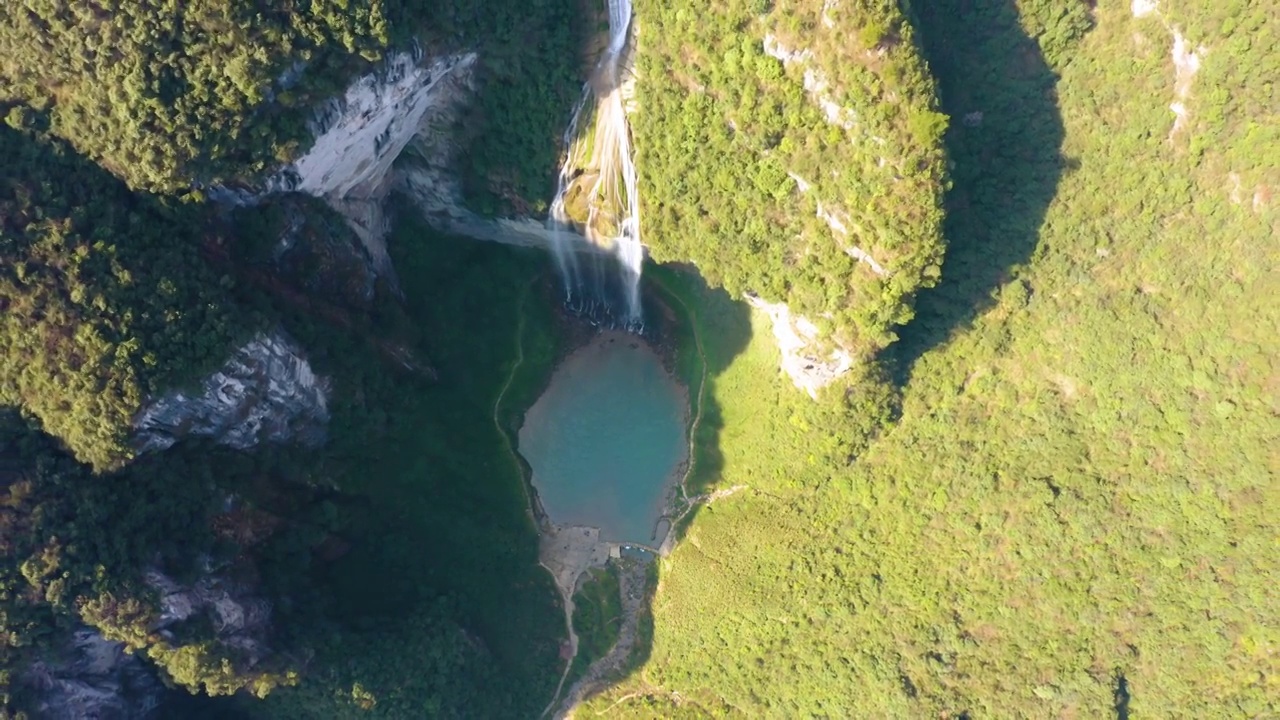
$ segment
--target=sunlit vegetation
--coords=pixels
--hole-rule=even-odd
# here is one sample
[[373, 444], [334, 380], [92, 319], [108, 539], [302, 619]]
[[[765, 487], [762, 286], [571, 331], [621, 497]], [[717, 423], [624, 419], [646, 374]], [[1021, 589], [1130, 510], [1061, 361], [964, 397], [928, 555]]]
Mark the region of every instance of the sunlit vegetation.
[[[557, 137], [577, 88], [573, 27], [565, 4], [346, 6], [336, 16], [314, 3], [309, 14], [243, 4], [166, 14], [148, 6], [95, 15], [54, 5], [0, 13], [7, 84], [1, 99], [0, 256], [0, 409], [4, 414], [0, 477], [6, 488], [3, 539], [3, 683], [26, 662], [62, 647], [68, 628], [82, 622], [135, 650], [176, 687], [207, 695], [265, 696], [282, 684], [302, 686], [250, 711], [272, 717], [525, 716], [546, 701], [554, 684], [562, 625], [550, 582], [539, 567], [518, 465], [474, 463], [504, 447], [492, 404], [516, 343], [517, 285], [528, 290], [527, 359], [502, 421], [543, 383], [557, 345], [538, 279], [547, 268], [541, 259], [435, 238], [413, 224], [398, 241], [396, 263], [411, 272], [408, 312], [388, 294], [369, 299], [345, 229], [313, 204], [290, 202], [229, 214], [130, 192], [126, 185], [166, 193], [222, 179], [252, 177], [306, 148], [302, 117], [371, 63], [389, 41], [405, 47], [413, 35], [439, 43], [435, 50], [481, 50], [480, 92], [461, 139], [484, 152], [464, 153], [472, 190], [516, 206], [542, 195], [554, 169]], [[267, 323], [283, 322], [305, 344], [317, 367], [340, 379], [332, 430], [339, 441], [321, 453], [276, 446], [248, 454], [185, 446], [133, 461], [129, 423], [148, 396], [182, 386], [221, 363], [236, 343]], [[274, 607], [268, 650], [256, 659], [225, 645], [203, 619], [157, 633], [158, 599], [141, 577], [151, 567], [194, 578], [205, 558], [248, 578]], [[217, 508], [230, 498], [272, 518], [277, 531], [251, 552], [216, 540]], [[291, 213], [306, 215], [296, 240], [303, 246], [277, 264], [273, 253]], [[414, 360], [414, 370], [387, 361], [387, 349]], [[242, 712], [220, 703], [186, 712]], [[30, 699], [4, 697], [6, 711]], [[541, 28], [537, 43], [514, 42]], [[387, 36], [383, 13], [398, 23]], [[431, 386], [437, 368], [449, 382]], [[473, 292], [489, 282], [491, 298]]]
[[186, 207], [170, 207], [156, 200], [131, 194], [122, 183], [57, 142], [50, 142], [3, 126], [0, 135], [0, 249], [0, 405], [19, 405], [40, 419], [45, 430], [61, 438], [79, 459], [101, 469], [117, 466], [132, 455], [127, 442], [131, 420], [147, 396], [189, 380], [224, 360], [236, 338], [254, 332], [256, 322], [235, 310], [226, 291], [232, 279], [215, 275], [201, 261], [197, 252], [203, 215]]
[[351, 67], [351, 53], [375, 61], [389, 40], [387, 9], [381, 0], [312, 0], [301, 5], [245, 0], [229, 2], [150, 0], [126, 3], [109, 9], [91, 4], [38, 0], [0, 5], [0, 104], [23, 102], [32, 114], [47, 115], [52, 131], [138, 189], [172, 192], [190, 187], [192, 180], [211, 182], [258, 171], [295, 153], [307, 140], [304, 122], [311, 106], [334, 91], [335, 68]]
[[[610, 716], [685, 716], [1052, 717], [1263, 717], [1277, 713], [1274, 604], [1270, 599], [1280, 565], [1273, 550], [1277, 427], [1275, 283], [1277, 208], [1233, 188], [1275, 187], [1275, 105], [1266, 96], [1273, 33], [1250, 4], [1182, 3], [1162, 17], [1208, 51], [1192, 89], [1186, 135], [1173, 137], [1171, 37], [1161, 18], [1132, 19], [1127, 3], [1061, 14], [1058, 3], [937, 3], [920, 9], [920, 34], [953, 119], [981, 111], [981, 122], [953, 122], [947, 139], [955, 164], [943, 284], [921, 298], [918, 321], [904, 331], [902, 418], [850, 467], [820, 449], [819, 430], [796, 427], [790, 389], [775, 381], [767, 328], [756, 325], [748, 348], [712, 378], [712, 397], [724, 421], [714, 485], [749, 484], [752, 489], [700, 511], [662, 572], [651, 661], [583, 713], [612, 706]], [[736, 332], [703, 301], [699, 326], [711, 357]]]
[[934, 84], [920, 55], [915, 33], [896, 3], [876, 0], [831, 5], [803, 0], [772, 3], [735, 0], [724, 3], [638, 3], [637, 109], [632, 118], [641, 178], [643, 235], [658, 260], [694, 261], [707, 279], [737, 295], [747, 291], [787, 303], [831, 332], [836, 340], [861, 354], [870, 354], [893, 340], [893, 327], [909, 320], [914, 292], [936, 282], [942, 255], [941, 202], [945, 172], [941, 138], [947, 119], [937, 111]]
[[0, 6], [0, 108], [16, 103], [22, 123], [40, 123], [137, 189], [171, 194], [214, 183], [257, 178], [306, 151], [312, 139], [307, 124], [316, 106], [341, 92], [357, 74], [377, 71], [387, 52], [408, 49], [416, 38], [433, 52], [477, 51], [478, 95], [460, 131], [462, 172], [469, 195], [479, 208], [495, 211], [542, 211], [553, 180], [561, 133], [581, 81], [577, 5], [563, 0], [476, 3], [469, 0], [315, 0], [286, 4], [257, 0], [227, 2], [147, 0], [109, 9], [78, 3], [37, 0]]
[[404, 0], [405, 12], [413, 20], [406, 24], [427, 37], [433, 46], [461, 45], [478, 53], [478, 91], [460, 127], [453, 130], [466, 149], [458, 155], [468, 205], [483, 213], [538, 214], [546, 212], [552, 194], [561, 151], [561, 137], [587, 71], [582, 57], [584, 4], [567, 0], [507, 0], [484, 2], [469, 0]]
[[[651, 299], [671, 309], [675, 370], [699, 401], [689, 495], [742, 486], [680, 520], [675, 554], [660, 561], [628, 674], [581, 715], [799, 717], [1265, 717], [1277, 714], [1276, 537], [1277, 364], [1280, 117], [1274, 95], [1276, 28], [1263, 3], [1171, 0], [1141, 19], [1127, 5], [1035, 0], [936, 0], [902, 12], [890, 1], [680, 3], [641, 3], [636, 124], [647, 239], [657, 258], [697, 263], [647, 269]], [[511, 436], [563, 349], [548, 264], [539, 254], [439, 237], [402, 212], [390, 243], [403, 298], [353, 281], [352, 239], [335, 217], [302, 202], [225, 214], [129, 192], [257, 173], [303, 148], [303, 110], [415, 34], [451, 51], [485, 44], [480, 94], [466, 123], [466, 187], [484, 211], [533, 210], [549, 193], [558, 137], [577, 89], [574, 6], [456, 1], [438, 3], [310, 2], [308, 14], [255, 3], [136, 4], [107, 15], [92, 5], [32, 2], [0, 10], [0, 107], [0, 397], [0, 686], [81, 622], [127, 644], [178, 688], [230, 697], [202, 701], [210, 718], [535, 717], [550, 698], [562, 666], [563, 615], [544, 569]], [[196, 378], [267, 321], [283, 325], [332, 384], [330, 441], [321, 449], [272, 446], [245, 453], [190, 444], [132, 460], [128, 424], [146, 397]], [[269, 652], [255, 665], [201, 621], [155, 631], [159, 600], [142, 578], [151, 567], [190, 581], [208, 564], [238, 572], [273, 607]], [[771, 327], [738, 299], [745, 290], [786, 301], [861, 355], [857, 368], [815, 403], [780, 376]], [[617, 579], [603, 572], [578, 595], [579, 673], [616, 639]], [[302, 251], [278, 265], [271, 252], [291, 211], [307, 214]], [[262, 537], [227, 537], [228, 504], [272, 520]], [[1202, 63], [1180, 94], [1170, 56], [1176, 32]], [[279, 76], [303, 58], [308, 79], [289, 89]], [[1172, 100], [1187, 118], [1175, 132]]]

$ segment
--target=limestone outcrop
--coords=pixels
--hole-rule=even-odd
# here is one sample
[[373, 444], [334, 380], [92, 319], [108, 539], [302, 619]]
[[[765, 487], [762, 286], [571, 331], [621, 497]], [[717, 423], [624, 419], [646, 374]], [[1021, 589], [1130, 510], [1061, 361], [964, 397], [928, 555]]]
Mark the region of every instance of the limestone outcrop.
[[203, 380], [195, 391], [175, 390], [151, 400], [134, 420], [135, 448], [141, 452], [162, 450], [189, 436], [209, 438], [218, 443], [238, 449], [248, 449], [263, 441], [278, 442], [294, 441], [316, 446], [324, 441], [329, 418], [328, 405], [329, 382], [314, 373], [301, 348], [281, 331], [260, 334], [236, 351], [223, 367]]
[[822, 343], [818, 327], [807, 318], [793, 314], [784, 303], [771, 303], [755, 295], [747, 295], [746, 299], [751, 306], [764, 312], [771, 320], [775, 339], [781, 353], [781, 368], [797, 387], [816, 399], [819, 391], [849, 371], [853, 365], [853, 358], [845, 349]]

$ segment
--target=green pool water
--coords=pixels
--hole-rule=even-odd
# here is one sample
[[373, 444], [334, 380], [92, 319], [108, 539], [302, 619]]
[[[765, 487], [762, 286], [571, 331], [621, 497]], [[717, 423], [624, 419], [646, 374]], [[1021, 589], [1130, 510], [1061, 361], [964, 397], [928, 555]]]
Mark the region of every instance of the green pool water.
[[633, 336], [620, 333], [604, 333], [565, 360], [556, 370], [545, 392], [528, 412], [518, 435], [519, 451], [533, 468], [533, 482], [545, 511], [554, 523], [600, 527], [603, 540], [652, 544], [654, 526], [688, 452], [685, 437], [686, 395], [663, 367], [657, 354]]

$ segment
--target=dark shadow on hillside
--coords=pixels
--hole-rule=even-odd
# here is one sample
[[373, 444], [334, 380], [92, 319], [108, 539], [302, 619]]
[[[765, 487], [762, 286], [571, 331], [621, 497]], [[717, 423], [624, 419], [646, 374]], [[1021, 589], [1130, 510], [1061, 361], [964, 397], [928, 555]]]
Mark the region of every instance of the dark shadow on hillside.
[[[735, 301], [723, 290], [711, 288], [693, 266], [646, 266], [644, 279], [646, 321], [660, 345], [677, 347], [676, 371], [690, 391], [693, 450], [686, 485], [686, 495], [695, 501], [681, 508], [670, 531], [677, 542], [682, 540], [703, 504], [700, 499], [717, 490], [725, 460], [719, 445], [725, 422], [711, 391], [720, 375], [747, 346], [751, 336], [750, 311], [744, 303]], [[592, 672], [572, 674], [551, 716], [561, 717], [576, 704], [604, 691], [638, 671], [650, 659], [653, 637], [653, 604], [660, 568], [650, 553], [648, 566], [638, 567], [624, 556], [621, 577], [623, 615], [617, 648], [627, 647], [625, 652], [606, 656], [606, 660]]]
[[[712, 391], [717, 379], [749, 343], [751, 336], [750, 309], [745, 303], [733, 300], [724, 289], [710, 287], [693, 266], [681, 266], [677, 269], [667, 266], [649, 270], [647, 292], [660, 297], [680, 315], [676, 320], [682, 351], [696, 353], [706, 369], [700, 380], [702, 387], [689, 386], [693, 428], [691, 463], [686, 482], [686, 494], [691, 498], [709, 493], [717, 489], [724, 463], [719, 441], [724, 425], [721, 409], [715, 400]], [[678, 539], [682, 538], [699, 506], [695, 506], [672, 529]]]
[[915, 320], [902, 329], [896, 349], [896, 380], [904, 385], [918, 357], [942, 343], [992, 305], [994, 292], [1011, 278], [1015, 267], [1032, 256], [1043, 219], [1067, 164], [1059, 153], [1064, 134], [1055, 91], [1056, 76], [1044, 60], [1039, 44], [1024, 32], [1013, 0], [940, 0], [916, 6], [921, 45], [940, 87], [943, 108], [952, 118], [946, 141], [952, 164], [952, 188], [947, 195], [944, 231], [948, 242], [940, 285], [919, 295]]

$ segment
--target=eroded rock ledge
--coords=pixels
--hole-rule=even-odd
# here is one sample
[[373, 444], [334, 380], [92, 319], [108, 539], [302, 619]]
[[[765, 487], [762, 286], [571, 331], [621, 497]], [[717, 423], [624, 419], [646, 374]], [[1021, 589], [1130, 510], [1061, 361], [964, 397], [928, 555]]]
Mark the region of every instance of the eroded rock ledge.
[[221, 369], [204, 379], [195, 392], [173, 391], [150, 401], [134, 420], [135, 448], [140, 452], [164, 450], [187, 436], [205, 437], [237, 449], [248, 449], [263, 441], [278, 442], [294, 441], [313, 446], [324, 442], [329, 415], [328, 406], [329, 381], [314, 373], [301, 348], [280, 330], [270, 334], [260, 334], [236, 351]]
[[849, 371], [853, 365], [853, 357], [845, 350], [837, 346], [833, 348], [821, 342], [820, 332], [816, 325], [805, 317], [793, 314], [785, 303], [771, 303], [755, 295], [747, 294], [746, 299], [751, 306], [764, 312], [771, 320], [775, 339], [781, 353], [781, 368], [797, 387], [816, 399], [819, 391]]

